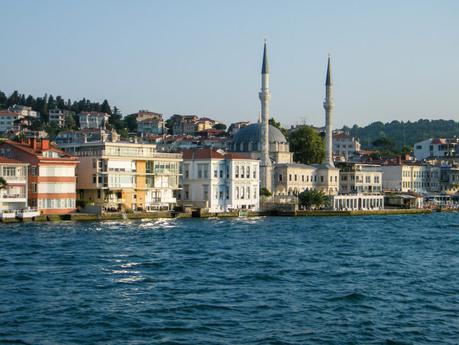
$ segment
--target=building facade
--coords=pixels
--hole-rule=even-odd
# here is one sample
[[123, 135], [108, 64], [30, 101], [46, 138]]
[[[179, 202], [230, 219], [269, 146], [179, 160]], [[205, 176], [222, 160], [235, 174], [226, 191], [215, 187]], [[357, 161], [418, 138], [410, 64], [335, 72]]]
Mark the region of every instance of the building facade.
[[6, 186], [0, 189], [0, 211], [24, 209], [28, 206], [27, 198], [28, 192], [27, 188], [28, 186], [28, 178], [27, 174], [28, 170], [28, 164], [23, 162], [3, 157], [0, 157], [0, 176], [6, 181]]
[[106, 124], [107, 124], [110, 117], [110, 115], [106, 113], [91, 111], [93, 112], [82, 112], [78, 114], [79, 121], [80, 125], [80, 129], [85, 129], [89, 128], [96, 129], [105, 129]]
[[21, 127], [21, 120], [25, 117], [19, 113], [11, 111], [12, 110], [6, 109], [4, 110], [0, 110], [0, 133], [7, 133], [10, 131], [19, 131]]
[[337, 166], [340, 170], [340, 193], [345, 194], [378, 194], [382, 193], [382, 184], [383, 176], [381, 166], [373, 164], [353, 163], [337, 163]]
[[154, 134], [152, 135], [160, 135], [165, 133], [165, 122], [163, 119], [163, 114], [151, 112], [149, 111], [142, 110], [137, 113], [136, 117], [137, 125], [137, 132], [142, 136]]
[[187, 150], [183, 152], [181, 203], [185, 206], [189, 206], [207, 209], [211, 212], [224, 212], [236, 210], [253, 210], [255, 211], [259, 209], [259, 161], [243, 155], [232, 153], [228, 153], [221, 150], [207, 148], [205, 149]]
[[76, 158], [50, 145], [49, 140], [43, 139], [40, 141], [36, 139], [32, 139], [27, 143], [19, 143], [7, 140], [0, 144], [0, 156], [10, 158], [28, 164], [29, 168], [28, 177], [28, 205], [39, 210], [42, 214], [67, 214], [76, 210], [76, 177], [75, 170], [78, 163]]
[[101, 211], [141, 210], [143, 211], [170, 210], [176, 205], [176, 194], [179, 183], [179, 164], [182, 160], [181, 154], [157, 152], [155, 145], [124, 142], [97, 141], [82, 143], [71, 147], [72, 152], [80, 161], [77, 171], [78, 178], [77, 189], [79, 197], [85, 204], [95, 206]]
[[437, 158], [456, 157], [456, 147], [458, 144], [458, 139], [456, 138], [449, 139], [443, 138], [431, 138], [414, 144], [414, 153], [416, 160], [423, 160], [429, 158]]
[[356, 138], [349, 135], [341, 131], [333, 133], [333, 155], [341, 157], [346, 161], [348, 161], [350, 157], [354, 156], [355, 153], [361, 151], [361, 144]]
[[441, 167], [416, 163], [399, 163], [401, 164], [387, 165], [382, 165], [381, 167], [383, 174], [383, 189], [386, 191], [411, 192], [420, 193], [438, 192], [441, 188], [440, 181], [440, 168]]

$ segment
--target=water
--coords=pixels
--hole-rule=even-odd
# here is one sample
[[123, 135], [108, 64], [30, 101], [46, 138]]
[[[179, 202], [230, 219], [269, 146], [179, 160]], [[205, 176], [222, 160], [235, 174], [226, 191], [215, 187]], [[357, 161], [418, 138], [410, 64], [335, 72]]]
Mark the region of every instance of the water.
[[166, 220], [137, 222], [61, 223], [0, 225], [0, 343], [15, 344], [435, 344], [459, 344], [459, 214], [435, 214], [433, 215], [339, 218], [273, 218], [214, 220]]

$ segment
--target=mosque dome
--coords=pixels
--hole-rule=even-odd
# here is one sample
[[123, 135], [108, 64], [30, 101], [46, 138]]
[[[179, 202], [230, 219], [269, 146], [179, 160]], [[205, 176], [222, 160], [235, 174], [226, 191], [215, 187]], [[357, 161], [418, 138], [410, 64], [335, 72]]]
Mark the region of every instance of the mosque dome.
[[[235, 143], [251, 142], [256, 143], [260, 143], [261, 131], [261, 123], [255, 123], [244, 127], [239, 130], [235, 135], [233, 141]], [[287, 141], [285, 137], [279, 129], [269, 124], [269, 139], [270, 143], [276, 142], [279, 143], [286, 143]]]
[[[259, 151], [261, 146], [260, 143], [261, 139], [261, 123], [255, 123], [249, 125], [242, 128], [235, 134], [231, 144], [233, 151]], [[269, 141], [270, 147], [279, 146], [277, 145], [282, 144], [282, 146], [287, 145], [287, 141], [285, 137], [279, 129], [269, 124]], [[287, 150], [288, 152], [288, 146], [286, 146]]]

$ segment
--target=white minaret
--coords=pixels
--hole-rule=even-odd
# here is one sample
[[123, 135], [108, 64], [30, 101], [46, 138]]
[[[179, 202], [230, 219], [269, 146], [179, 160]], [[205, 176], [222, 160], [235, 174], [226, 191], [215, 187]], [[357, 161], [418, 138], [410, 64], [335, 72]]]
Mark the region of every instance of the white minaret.
[[326, 140], [326, 146], [325, 163], [334, 168], [333, 156], [332, 137], [332, 113], [334, 106], [332, 85], [331, 70], [330, 55], [328, 59], [326, 79], [326, 84], [325, 82], [326, 89], [326, 93], [325, 100], [323, 104], [325, 111], [326, 119], [325, 123], [326, 129], [325, 128]]
[[271, 161], [269, 155], [269, 106], [271, 95], [269, 88], [269, 68], [267, 52], [266, 39], [264, 45], [262, 72], [261, 70], [262, 78], [262, 85], [260, 93], [259, 91], [259, 96], [261, 103], [261, 137], [260, 139], [261, 145], [260, 172], [261, 186], [272, 192], [272, 174]]

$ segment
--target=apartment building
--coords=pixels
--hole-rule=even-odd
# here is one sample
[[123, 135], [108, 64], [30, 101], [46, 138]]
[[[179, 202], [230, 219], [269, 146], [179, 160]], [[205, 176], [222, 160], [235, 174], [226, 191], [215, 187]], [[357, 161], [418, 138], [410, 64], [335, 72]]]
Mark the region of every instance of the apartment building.
[[416, 163], [410, 163], [406, 162], [402, 163], [389, 165], [382, 165], [381, 167], [383, 174], [383, 189], [387, 190], [403, 192], [414, 192], [419, 193], [436, 192], [440, 191], [440, 167], [438, 166], [428, 165]]
[[177, 135], [190, 135], [194, 136], [195, 134], [195, 124], [198, 120], [198, 116], [194, 115], [182, 115], [174, 114], [170, 119], [172, 123], [172, 134]]
[[445, 139], [447, 138], [431, 138], [414, 144], [414, 153], [416, 160], [423, 160], [429, 158], [439, 158], [452, 157], [456, 156], [456, 148], [459, 142], [457, 138]]
[[336, 167], [340, 169], [340, 193], [347, 194], [378, 194], [382, 192], [382, 184], [383, 176], [381, 166], [373, 164], [353, 163], [337, 163]]
[[28, 164], [23, 162], [3, 157], [0, 157], [0, 176], [6, 181], [6, 186], [0, 189], [0, 211], [7, 210], [16, 210], [26, 208], [28, 204], [27, 199], [27, 194], [28, 178], [27, 174], [28, 170]]
[[136, 117], [137, 125], [137, 132], [143, 136], [146, 135], [160, 135], [164, 133], [166, 128], [165, 127], [165, 122], [163, 119], [163, 115], [161, 114], [143, 110], [142, 110], [137, 113]]
[[93, 111], [91, 112], [82, 112], [78, 114], [80, 126], [80, 129], [92, 128], [95, 129], [104, 129], [110, 117], [110, 115], [106, 113]]
[[66, 214], [75, 211], [76, 207], [76, 179], [75, 170], [78, 163], [76, 158], [50, 145], [49, 140], [45, 139], [39, 140], [35, 139], [31, 139], [26, 143], [19, 143], [8, 140], [0, 143], [0, 156], [16, 160], [28, 164], [29, 170], [27, 179], [28, 183], [27, 192], [28, 205], [39, 210], [42, 214]]
[[347, 161], [351, 157], [357, 152], [361, 150], [361, 145], [359, 141], [354, 137], [341, 131], [337, 132], [334, 132], [332, 137], [333, 149], [333, 155], [343, 157]]
[[209, 148], [186, 150], [183, 153], [182, 175], [181, 182], [182, 187], [181, 196], [181, 203], [185, 205], [207, 209], [211, 212], [223, 212], [235, 210], [259, 210], [259, 161], [240, 154], [232, 153], [228, 153], [222, 150], [217, 150]]
[[40, 113], [36, 111], [32, 110], [32, 107], [21, 105], [15, 104], [8, 109], [11, 111], [17, 113], [23, 116], [24, 117], [31, 117], [35, 118], [39, 117]]
[[12, 111], [8, 109], [3, 109], [5, 110], [0, 110], [0, 133], [6, 133], [10, 131], [19, 131], [21, 126], [21, 120], [25, 118], [22, 114], [15, 112]]
[[61, 128], [65, 126], [67, 116], [73, 116], [74, 112], [67, 110], [63, 110], [56, 108], [54, 109], [49, 110], [49, 122], [57, 124], [57, 126], [61, 127]]
[[148, 211], [170, 209], [176, 205], [176, 193], [179, 187], [179, 165], [182, 160], [181, 154], [157, 152], [156, 145], [125, 142], [100, 141], [84, 142], [77, 145], [73, 144], [70, 149], [80, 162], [77, 171], [78, 180], [77, 187], [79, 199], [101, 211], [140, 210]]

